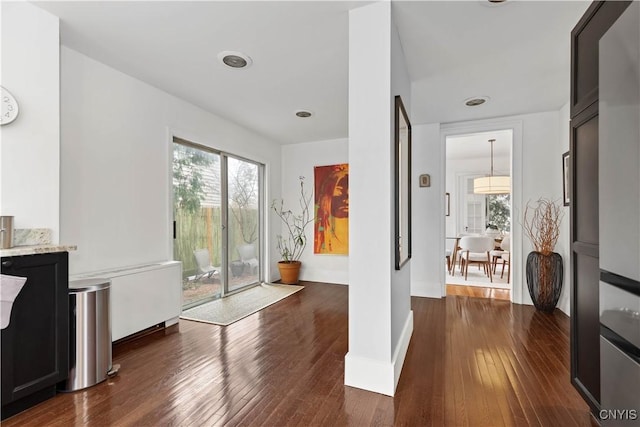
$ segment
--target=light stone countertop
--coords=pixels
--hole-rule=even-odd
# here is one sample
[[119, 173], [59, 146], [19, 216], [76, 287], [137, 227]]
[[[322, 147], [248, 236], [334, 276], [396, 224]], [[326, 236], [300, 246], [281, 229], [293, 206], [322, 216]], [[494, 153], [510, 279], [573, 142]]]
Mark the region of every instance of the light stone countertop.
[[64, 245], [45, 244], [41, 245], [17, 246], [12, 248], [0, 250], [0, 256], [5, 257], [10, 256], [14, 256], [29, 255], [50, 253], [75, 251], [78, 247], [75, 245]]

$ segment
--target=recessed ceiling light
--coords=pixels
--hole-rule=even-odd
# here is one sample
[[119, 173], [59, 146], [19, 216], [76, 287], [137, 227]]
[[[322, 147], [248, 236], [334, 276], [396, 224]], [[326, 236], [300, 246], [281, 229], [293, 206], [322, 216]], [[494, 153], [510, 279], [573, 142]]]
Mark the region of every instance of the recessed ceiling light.
[[307, 118], [312, 116], [312, 112], [305, 110], [299, 110], [295, 112], [295, 114], [296, 116], [302, 118]]
[[217, 57], [222, 63], [232, 68], [246, 68], [252, 64], [252, 59], [247, 55], [240, 52], [234, 51], [223, 51], [218, 54]]
[[466, 99], [464, 102], [466, 106], [472, 107], [481, 105], [487, 102], [490, 98], [487, 96], [477, 96], [479, 97], [474, 97]]
[[513, 3], [513, 1], [503, 0], [477, 0], [481, 6], [492, 8], [494, 7], [498, 7], [512, 3]]

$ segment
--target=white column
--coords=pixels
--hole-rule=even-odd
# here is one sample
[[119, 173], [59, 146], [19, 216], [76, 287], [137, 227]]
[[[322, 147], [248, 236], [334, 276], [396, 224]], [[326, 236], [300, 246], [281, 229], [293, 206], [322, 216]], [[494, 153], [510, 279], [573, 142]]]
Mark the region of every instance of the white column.
[[[349, 48], [349, 118], [350, 216], [349, 295], [349, 352], [345, 358], [345, 384], [388, 395], [394, 394], [413, 326], [409, 292], [410, 265], [406, 265], [401, 272], [394, 271], [393, 256], [394, 225], [393, 210], [394, 191], [393, 186], [392, 126], [394, 86], [392, 72], [392, 45], [400, 46], [391, 17], [391, 3], [381, 2], [350, 11]], [[401, 52], [402, 70], [402, 91], [405, 106], [409, 108], [410, 87]]]

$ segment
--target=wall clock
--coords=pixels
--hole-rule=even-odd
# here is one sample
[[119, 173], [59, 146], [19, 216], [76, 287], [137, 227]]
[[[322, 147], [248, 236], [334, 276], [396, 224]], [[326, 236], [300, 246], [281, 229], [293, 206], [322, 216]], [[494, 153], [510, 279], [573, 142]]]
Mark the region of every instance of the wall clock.
[[18, 104], [15, 98], [8, 90], [1, 86], [0, 87], [0, 99], [2, 106], [1, 105], [0, 125], [4, 125], [8, 124], [12, 122], [17, 118], [19, 110]]

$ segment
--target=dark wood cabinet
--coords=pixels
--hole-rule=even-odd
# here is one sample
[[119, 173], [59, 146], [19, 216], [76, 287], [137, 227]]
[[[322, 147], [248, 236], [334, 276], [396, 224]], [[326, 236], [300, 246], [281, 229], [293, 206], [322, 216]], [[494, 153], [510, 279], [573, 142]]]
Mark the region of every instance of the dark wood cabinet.
[[598, 86], [599, 40], [629, 5], [629, 1], [596, 1], [590, 6], [572, 32], [571, 65], [571, 129], [570, 133], [571, 171], [571, 262], [571, 381], [590, 406], [593, 413], [597, 414], [600, 408], [599, 279], [600, 275], [599, 260], [598, 152], [599, 148], [598, 125]]
[[598, 82], [599, 40], [629, 5], [631, 1], [594, 1], [573, 30], [571, 36], [571, 114], [572, 118], [590, 106], [598, 101]]
[[572, 245], [571, 259], [572, 283], [572, 379], [573, 383], [590, 405], [593, 411], [597, 411], [600, 399], [599, 316], [599, 266], [598, 221], [598, 117], [596, 103], [571, 120], [571, 144], [573, 179], [573, 188], [571, 237]]
[[68, 344], [69, 340], [68, 252], [54, 253], [6, 257], [2, 257], [2, 274], [24, 277], [28, 280], [14, 301], [9, 326], [1, 331], [1, 378], [2, 420], [56, 394], [56, 383], [66, 379], [68, 375]]

